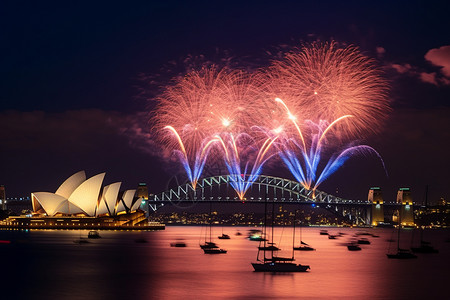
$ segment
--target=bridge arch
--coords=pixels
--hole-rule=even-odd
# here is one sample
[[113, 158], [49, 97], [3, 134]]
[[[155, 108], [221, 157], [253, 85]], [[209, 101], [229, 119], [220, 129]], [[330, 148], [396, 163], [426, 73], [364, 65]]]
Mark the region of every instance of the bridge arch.
[[[301, 202], [324, 203], [351, 204], [369, 204], [369, 201], [355, 200], [350, 200], [342, 198], [317, 190], [313, 194], [313, 191], [305, 189], [300, 183], [287, 179], [264, 175], [260, 175], [251, 186], [247, 192], [248, 197], [243, 201], [258, 202], [262, 202], [266, 199], [271, 201], [280, 202]], [[230, 184], [233, 180], [230, 175], [218, 175], [199, 180], [195, 190], [189, 182], [154, 195], [149, 201], [154, 204], [167, 202], [182, 201], [240, 201]], [[221, 187], [226, 186], [225, 190]]]
[[[300, 183], [287, 179], [264, 175], [260, 175], [253, 183], [247, 192], [244, 202], [258, 202], [260, 203], [265, 201], [279, 203], [313, 203], [337, 215], [343, 216], [358, 223], [367, 224], [370, 217], [367, 212], [367, 208], [371, 205], [370, 201], [344, 199], [318, 190], [313, 192], [304, 188]], [[149, 197], [148, 204], [150, 208], [154, 211], [163, 206], [170, 203], [176, 206], [182, 203], [184, 205], [188, 203], [193, 205], [197, 203], [206, 202], [241, 202], [230, 183], [234, 179], [229, 175], [219, 175], [200, 179], [194, 189], [190, 183], [185, 183]]]

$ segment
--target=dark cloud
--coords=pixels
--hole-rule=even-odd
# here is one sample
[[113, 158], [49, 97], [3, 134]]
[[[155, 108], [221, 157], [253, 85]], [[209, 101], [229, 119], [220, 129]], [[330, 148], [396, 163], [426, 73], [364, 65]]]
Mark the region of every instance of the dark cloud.
[[445, 77], [450, 78], [450, 45], [446, 45], [436, 49], [432, 49], [427, 52], [425, 56], [425, 59], [431, 62], [433, 65], [441, 67], [441, 71]]
[[[425, 83], [428, 83], [437, 86], [450, 85], [450, 46], [443, 46], [436, 49], [432, 49], [427, 52], [424, 57], [429, 62], [434, 66], [438, 66], [440, 68], [436, 71], [431, 71], [429, 68], [414, 66], [409, 63], [388, 63], [389, 68], [390, 67], [400, 74], [403, 74], [414, 77]], [[379, 53], [378, 50], [379, 46], [377, 49], [377, 53]]]
[[138, 124], [145, 123], [141, 114], [123, 114], [118, 112], [90, 109], [52, 113], [37, 111], [30, 112], [10, 111], [0, 112], [0, 138], [2, 142], [0, 151], [3, 161], [0, 182], [6, 186], [11, 195], [25, 195], [32, 191], [46, 190], [51, 191], [67, 177], [78, 170], [87, 170], [88, 176], [107, 171], [106, 181], [124, 181], [124, 185], [136, 186], [139, 181], [152, 180], [152, 167], [160, 169], [160, 159], [156, 157], [161, 155], [160, 148], [152, 141], [149, 129]]

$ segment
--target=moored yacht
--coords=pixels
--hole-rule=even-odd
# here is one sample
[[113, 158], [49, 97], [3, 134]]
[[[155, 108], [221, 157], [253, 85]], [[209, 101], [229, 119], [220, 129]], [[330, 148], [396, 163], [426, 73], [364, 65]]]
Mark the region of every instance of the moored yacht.
[[230, 239], [230, 236], [227, 234], [223, 234], [220, 236], [218, 236], [218, 239]]
[[274, 257], [270, 259], [266, 259], [263, 263], [252, 263], [255, 272], [306, 272], [311, 266], [307, 265], [296, 264], [292, 262], [295, 259], [289, 258]]
[[417, 256], [407, 249], [404, 249], [398, 248], [396, 253], [387, 254], [387, 256], [388, 258], [403, 259], [417, 258]]

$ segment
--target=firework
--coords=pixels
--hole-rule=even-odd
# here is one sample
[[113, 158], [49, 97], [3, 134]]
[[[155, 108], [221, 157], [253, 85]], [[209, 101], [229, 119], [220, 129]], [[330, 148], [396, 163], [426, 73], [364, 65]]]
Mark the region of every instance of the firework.
[[277, 133], [281, 136], [277, 145], [279, 155], [285, 164], [299, 183], [307, 189], [315, 191], [320, 184], [340, 167], [347, 159], [356, 154], [371, 152], [375, 153], [380, 159], [384, 167], [384, 164], [380, 156], [372, 147], [365, 145], [360, 145], [347, 147], [339, 152], [335, 152], [327, 162], [324, 168], [320, 172], [319, 166], [325, 146], [330, 146], [326, 135], [332, 131], [333, 127], [353, 116], [347, 115], [338, 118], [331, 123], [321, 120], [318, 124], [311, 121], [304, 122], [304, 126], [310, 131], [310, 135], [305, 135], [297, 119], [293, 117], [291, 112], [287, 105], [279, 97], [275, 101], [281, 105], [286, 110], [286, 118], [292, 123], [296, 130], [295, 135], [290, 135], [289, 131]]
[[199, 177], [200, 177], [211, 149], [211, 144], [217, 140], [212, 137], [223, 132], [236, 133], [244, 131], [252, 117], [251, 111], [257, 90], [253, 85], [251, 76], [241, 71], [234, 71], [227, 69], [218, 70], [214, 67], [191, 72], [168, 87], [158, 99], [159, 103], [156, 109], [155, 128], [162, 143], [169, 149], [173, 150], [177, 155], [185, 170], [188, 177], [194, 188]]
[[192, 160], [188, 156], [184, 144], [177, 131], [171, 126], [164, 127], [173, 134], [178, 142], [180, 150], [174, 150], [183, 166], [188, 177], [191, 183], [194, 190], [195, 190], [198, 180], [202, 173], [212, 144], [218, 140], [216, 139], [205, 139], [202, 143], [201, 147], [196, 152], [193, 160], [193, 164], [191, 164]]
[[272, 119], [280, 119], [276, 113], [277, 109], [270, 102], [276, 97], [281, 98], [290, 108], [292, 113], [299, 121], [310, 120], [317, 123], [321, 120], [334, 120], [344, 115], [353, 115], [354, 118], [344, 120], [335, 127], [340, 136], [360, 136], [364, 133], [377, 130], [389, 110], [389, 103], [387, 97], [387, 82], [382, 78], [380, 70], [376, 68], [373, 60], [361, 54], [357, 47], [351, 46], [341, 49], [335, 42], [325, 43], [316, 42], [297, 50], [286, 53], [284, 59], [274, 61], [270, 67], [263, 74], [266, 86], [267, 100], [267, 107], [271, 108]]
[[[220, 141], [220, 145], [222, 146], [224, 161], [230, 176], [230, 184], [236, 192], [240, 200], [243, 200], [247, 191], [259, 176], [261, 174], [263, 165], [272, 156], [269, 152], [276, 138], [267, 138], [259, 148], [255, 148], [252, 139], [247, 136], [242, 134], [235, 138], [230, 132], [224, 135], [224, 137], [217, 135], [216, 139]], [[245, 140], [246, 138], [250, 140], [250, 144], [245, 143], [239, 143], [240, 140]], [[250, 158], [254, 153], [256, 151], [256, 158], [252, 159]], [[246, 154], [244, 158], [242, 154]]]
[[339, 48], [335, 42], [327, 43], [313, 43], [298, 50], [287, 53], [283, 59], [275, 61], [267, 69], [251, 74], [242, 71], [212, 67], [190, 72], [167, 87], [158, 98], [154, 122], [154, 127], [161, 142], [178, 157], [194, 189], [206, 165], [223, 161], [231, 179], [230, 185], [235, 189], [240, 199], [244, 199], [246, 192], [261, 173], [263, 165], [277, 153], [296, 179], [306, 188], [313, 191], [348, 159], [355, 154], [373, 152], [379, 156], [373, 148], [363, 145], [342, 147], [346, 138], [358, 138], [371, 131], [376, 131], [388, 112], [387, 85], [373, 61], [360, 53], [356, 47]]

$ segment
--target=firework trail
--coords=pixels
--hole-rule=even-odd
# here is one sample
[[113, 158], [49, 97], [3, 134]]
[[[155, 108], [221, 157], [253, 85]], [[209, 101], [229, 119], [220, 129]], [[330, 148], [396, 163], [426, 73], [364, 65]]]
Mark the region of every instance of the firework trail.
[[[247, 136], [241, 134], [235, 138], [232, 133], [224, 134], [224, 137], [217, 135], [215, 138], [219, 140], [221, 146], [223, 151], [225, 164], [231, 179], [230, 184], [236, 192], [240, 200], [243, 200], [246, 192], [259, 176], [261, 174], [264, 163], [268, 161], [274, 154], [270, 154], [269, 151], [276, 138], [267, 138], [257, 152], [256, 157], [251, 165], [250, 158], [242, 159], [241, 153], [252, 147], [249, 145], [240, 145], [239, 140], [247, 138]], [[239, 148], [243, 149], [240, 152]]]
[[317, 124], [311, 121], [304, 122], [312, 133], [308, 135], [309, 139], [305, 140], [301, 127], [297, 122], [297, 118], [294, 117], [286, 104], [281, 99], [276, 98], [276, 102], [281, 104], [287, 115], [287, 119], [289, 119], [297, 130], [297, 136], [290, 136], [288, 132], [280, 136], [277, 146], [279, 155], [285, 164], [299, 183], [305, 188], [314, 192], [320, 184], [340, 167], [342, 166], [347, 159], [356, 154], [371, 152], [375, 153], [380, 159], [384, 168], [384, 164], [380, 156], [372, 147], [365, 145], [352, 146], [344, 149], [339, 152], [334, 154], [328, 161], [325, 167], [319, 172], [319, 165], [327, 139], [327, 133], [331, 132], [338, 123], [354, 116], [348, 115], [340, 117], [330, 123], [322, 120]]
[[202, 143], [202, 147], [199, 148], [195, 154], [193, 164], [191, 168], [191, 162], [186, 152], [184, 144], [179, 135], [177, 131], [171, 126], [165, 126], [166, 129], [172, 132], [179, 144], [181, 150], [174, 150], [183, 166], [190, 181], [194, 190], [195, 190], [198, 180], [202, 173], [210, 150], [210, 146], [218, 140], [214, 139], [209, 140], [205, 139]]

